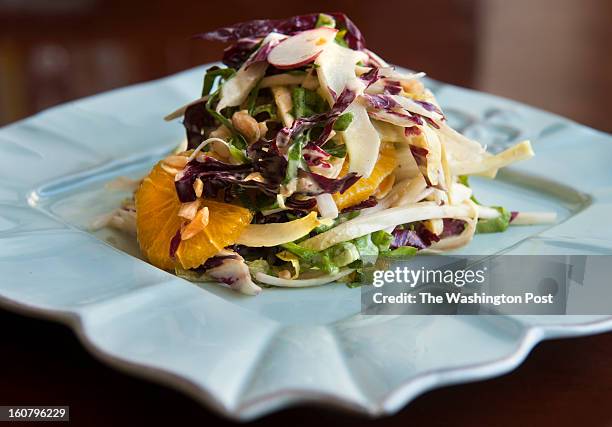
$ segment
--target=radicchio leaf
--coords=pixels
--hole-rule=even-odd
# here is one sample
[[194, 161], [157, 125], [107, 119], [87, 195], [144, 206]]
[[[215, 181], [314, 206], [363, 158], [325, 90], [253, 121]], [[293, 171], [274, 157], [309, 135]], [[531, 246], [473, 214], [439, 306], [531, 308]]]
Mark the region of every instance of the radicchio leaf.
[[363, 50], [366, 46], [365, 39], [361, 32], [355, 24], [343, 13], [336, 12], [330, 14], [342, 27], [346, 28], [347, 32], [344, 38], [346, 42], [351, 49], [359, 50]]
[[258, 39], [246, 38], [240, 40], [224, 49], [222, 61], [227, 66], [235, 69], [239, 69], [252, 53], [261, 40]]
[[441, 110], [435, 105], [431, 103], [424, 101], [414, 100], [414, 102], [420, 105], [428, 111], [437, 113], [441, 116], [443, 116], [443, 114]]
[[271, 32], [275, 32], [283, 34], [289, 34], [314, 28], [319, 14], [314, 13], [312, 14], [300, 15], [289, 18], [272, 20], [273, 19], [260, 19], [243, 22], [219, 28], [215, 30], [195, 35], [194, 37], [210, 41], [229, 42], [233, 42], [243, 38], [250, 38], [263, 37]]
[[368, 111], [368, 115], [372, 118], [378, 120], [386, 122], [402, 127], [412, 127], [416, 125], [422, 125], [423, 121], [417, 115], [412, 115], [407, 112], [402, 112], [391, 110], [380, 110], [376, 111]]
[[399, 81], [387, 80], [385, 80], [384, 91], [389, 94], [393, 95], [397, 95], [402, 91], [402, 87]]
[[264, 183], [252, 180], [244, 181], [247, 175], [256, 171], [252, 164], [233, 165], [222, 162], [210, 157], [206, 156], [203, 161], [193, 160], [186, 165], [178, 180], [175, 181], [175, 186], [179, 200], [184, 203], [194, 201], [196, 197], [193, 184], [197, 178], [201, 179], [204, 185], [202, 194], [206, 197], [215, 197], [220, 190], [225, 189], [229, 189], [233, 186], [238, 186], [244, 188], [256, 188], [268, 195], [276, 195], [278, 191], [278, 186], [268, 182]]
[[207, 259], [202, 265], [197, 268], [197, 270], [203, 272], [210, 269], [221, 266], [225, 261], [229, 259], [238, 260], [240, 259], [238, 255], [217, 255], [219, 256], [214, 256]]
[[244, 63], [244, 69], [246, 69], [251, 65], [258, 62], [266, 61], [269, 53], [275, 47], [279, 44], [279, 40], [275, 39], [267, 42], [258, 49], [257, 52]]
[[421, 134], [423, 132], [416, 126], [412, 126], [410, 127], [406, 127], [404, 128], [404, 132], [405, 136], [417, 136]]
[[288, 137], [295, 139], [298, 136], [307, 130], [317, 126], [323, 126], [323, 130], [316, 140], [311, 142], [316, 145], [323, 145], [326, 141], [331, 133], [334, 124], [336, 120], [347, 107], [352, 103], [356, 96], [356, 92], [350, 89], [345, 88], [335, 102], [331, 109], [327, 112], [307, 117], [300, 118], [295, 120], [291, 128], [286, 128], [277, 135], [277, 145], [280, 137], [282, 142]]
[[436, 129], [440, 129], [440, 127], [435, 121], [428, 117], [424, 117], [423, 115], [423, 119], [431, 126]]
[[204, 140], [203, 131], [208, 128], [212, 128], [215, 126], [214, 119], [206, 110], [206, 101], [201, 101], [188, 107], [185, 111], [183, 120], [183, 124], [185, 128], [188, 144], [188, 148], [191, 149], [195, 148]]
[[[424, 123], [423, 118], [434, 127], [439, 128], [439, 126], [432, 120], [416, 113], [405, 110], [393, 97], [395, 95], [383, 94], [362, 94], [361, 98], [366, 101], [367, 105], [375, 111], [369, 111], [369, 114], [375, 118], [395, 124], [407, 127], [411, 125], [423, 125]], [[394, 117], [385, 117], [385, 113]]]
[[312, 143], [308, 143], [302, 152], [304, 159], [309, 166], [320, 166], [326, 168], [330, 168], [331, 166], [327, 160], [332, 156], [317, 145]]
[[177, 251], [182, 240], [181, 237], [181, 232], [180, 228], [179, 228], [173, 237], [170, 242], [169, 254], [171, 258], [174, 258]]
[[260, 140], [248, 147], [247, 152], [249, 157], [253, 163], [253, 168], [255, 172], [259, 172], [264, 177], [271, 187], [277, 188], [281, 183], [286, 173], [288, 161], [280, 154], [278, 149], [274, 143]]
[[426, 148], [416, 146], [411, 144], [409, 147], [412, 154], [417, 164], [417, 165], [422, 166], [426, 165], [427, 161], [427, 159], [426, 158], [429, 152]]
[[379, 68], [373, 67], [372, 69], [365, 73], [360, 76], [361, 81], [365, 84], [367, 88], [377, 81], [380, 78], [379, 73]]
[[355, 211], [376, 206], [378, 202], [376, 198], [377, 197], [371, 196], [369, 198], [357, 204], [350, 206], [346, 208], [342, 209], [341, 213], [343, 213]]
[[314, 173], [311, 172], [309, 175], [316, 183], [319, 186], [323, 193], [330, 193], [332, 194], [338, 192], [341, 194], [343, 193], [361, 178], [354, 172], [349, 173], [342, 177], [334, 179], [325, 177], [325, 176]]
[[367, 103], [370, 107], [379, 110], [391, 111], [401, 107], [399, 103], [392, 98], [386, 95], [382, 95], [378, 94], [374, 95], [368, 94], [362, 94], [361, 96]]
[[314, 208], [317, 203], [315, 198], [299, 199], [293, 195], [285, 200], [285, 206], [290, 208], [304, 211], [308, 211]]
[[301, 218], [307, 215], [307, 212], [303, 210], [284, 210], [284, 211], [273, 213], [268, 215], [264, 215], [260, 212], [257, 213], [254, 218], [254, 223], [259, 224], [282, 223], [288, 222], [296, 219], [297, 218]]
[[439, 237], [444, 238], [454, 236], [461, 234], [464, 230], [466, 226], [466, 222], [463, 220], [452, 218], [443, 218], [443, 230]]
[[393, 240], [390, 246], [392, 250], [404, 246], [411, 246], [420, 250], [429, 247], [432, 243], [440, 240], [440, 237], [435, 234], [428, 229], [420, 222], [415, 224], [414, 229], [403, 226], [399, 226], [394, 229], [392, 233], [393, 237]]
[[509, 221], [510, 223], [518, 216], [519, 212], [517, 211], [511, 211], [510, 213], [510, 217]]
[[[289, 35], [297, 32], [311, 29], [315, 27], [319, 14], [313, 13], [311, 14], [299, 15], [284, 19], [260, 19], [239, 23], [196, 35], [193, 37], [211, 41], [228, 42], [234, 42], [244, 38], [250, 38], [263, 37], [271, 32], [275, 32]], [[361, 50], [365, 48], [365, 40], [359, 29], [344, 13], [329, 13], [339, 25], [347, 29], [345, 40], [351, 49]]]

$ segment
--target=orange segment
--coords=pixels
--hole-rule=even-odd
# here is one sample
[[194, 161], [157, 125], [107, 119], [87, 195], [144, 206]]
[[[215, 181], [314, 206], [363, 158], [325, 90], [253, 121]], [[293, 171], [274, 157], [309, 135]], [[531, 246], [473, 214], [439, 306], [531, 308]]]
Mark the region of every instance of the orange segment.
[[[342, 194], [338, 193], [333, 194], [333, 197], [339, 210], [355, 205], [367, 199], [374, 194], [385, 178], [391, 174], [397, 166], [396, 152], [393, 144], [387, 143], [382, 143], [378, 159], [372, 173], [369, 177], [360, 179]], [[345, 161], [339, 176], [344, 176], [348, 171], [348, 161]]]
[[251, 221], [252, 216], [249, 210], [238, 206], [211, 200], [203, 200], [201, 205], [209, 208], [209, 221], [205, 229], [189, 239], [183, 240], [180, 244], [176, 254], [176, 260], [170, 257], [170, 242], [185, 220], [177, 215], [181, 205], [175, 190], [174, 177], [163, 169], [160, 162], [152, 170], [149, 175], [145, 178], [135, 194], [138, 241], [142, 252], [153, 265], [166, 270], [172, 270], [178, 261], [183, 268], [195, 268], [201, 265], [205, 260], [219, 252], [223, 248], [236, 242], [241, 233]]
[[182, 241], [177, 251], [176, 257], [184, 269], [195, 268], [201, 265], [205, 260], [214, 255], [227, 246], [235, 243], [242, 232], [249, 224], [252, 218], [251, 212], [247, 209], [235, 205], [209, 200], [203, 200], [202, 205], [209, 208], [209, 215], [208, 224], [204, 230], [193, 237], [187, 240]]

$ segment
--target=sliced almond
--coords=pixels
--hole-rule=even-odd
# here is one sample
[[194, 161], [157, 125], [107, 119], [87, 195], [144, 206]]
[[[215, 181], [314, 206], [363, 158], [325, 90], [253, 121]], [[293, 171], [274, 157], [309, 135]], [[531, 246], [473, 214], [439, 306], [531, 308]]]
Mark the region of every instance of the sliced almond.
[[188, 162], [188, 158], [184, 156], [175, 155], [171, 155], [171, 156], [166, 157], [163, 161], [166, 165], [173, 168], [182, 169], [185, 167]]
[[219, 127], [210, 133], [209, 137], [211, 138], [215, 137], [217, 138], [226, 139], [231, 138], [232, 134], [229, 128], [228, 128], [224, 125], [220, 125]]
[[209, 220], [209, 210], [206, 206], [199, 210], [191, 222], [186, 225], [181, 231], [181, 240], [187, 240], [193, 237], [205, 229], [208, 224]]
[[265, 179], [261, 174], [260, 172], [252, 172], [244, 178], [244, 181], [254, 181], [262, 183], [265, 183]]
[[250, 116], [246, 110], [242, 110], [234, 113], [231, 120], [233, 125], [239, 133], [243, 135], [249, 143], [256, 142], [261, 137], [261, 132], [258, 123], [254, 118]]
[[202, 196], [203, 188], [203, 181], [199, 178], [197, 178], [194, 182], [193, 186], [196, 197], [198, 197], [198, 198]]
[[267, 123], [264, 121], [258, 123], [259, 131], [260, 131], [260, 135], [264, 136], [267, 134], [268, 130]]
[[178, 213], [178, 216], [189, 220], [193, 220], [198, 212], [200, 205], [200, 199], [196, 199], [195, 201], [191, 202], [182, 203]]
[[282, 279], [289, 280], [292, 278], [292, 275], [290, 271], [286, 270], [282, 270], [278, 272], [278, 277]]
[[169, 174], [174, 176], [180, 172], [182, 170], [175, 168], [171, 167], [166, 164], [163, 161], [161, 164], [162, 169]]

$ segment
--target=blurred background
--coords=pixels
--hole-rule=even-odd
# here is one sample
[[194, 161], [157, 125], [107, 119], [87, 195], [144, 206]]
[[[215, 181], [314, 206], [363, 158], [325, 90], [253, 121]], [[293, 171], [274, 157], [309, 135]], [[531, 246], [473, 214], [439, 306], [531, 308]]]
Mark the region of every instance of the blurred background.
[[433, 78], [509, 97], [558, 113], [602, 130], [612, 131], [612, 0], [448, 0], [322, 1], [295, 2], [276, 0], [261, 2], [230, 0], [215, 2], [195, 0], [0, 0], [0, 126], [59, 103], [126, 85], [162, 77], [200, 64], [218, 60], [223, 45], [189, 39], [192, 34], [235, 22], [264, 17], [277, 18], [316, 11], [345, 11], [365, 33], [368, 47], [390, 62], [426, 72]]

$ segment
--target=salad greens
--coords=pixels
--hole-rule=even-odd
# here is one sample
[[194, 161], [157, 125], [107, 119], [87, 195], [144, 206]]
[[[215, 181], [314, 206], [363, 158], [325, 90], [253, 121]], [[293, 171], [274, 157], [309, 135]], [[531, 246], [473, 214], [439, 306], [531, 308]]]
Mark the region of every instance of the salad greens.
[[[420, 251], [448, 249], [466, 245], [476, 233], [504, 232], [516, 217], [532, 221], [536, 216], [481, 205], [472, 194], [467, 175], [476, 174], [494, 177], [499, 168], [534, 155], [527, 140], [499, 154], [491, 155], [479, 144], [452, 129], [434, 95], [422, 84], [423, 73], [403, 73], [366, 48], [365, 38], [355, 24], [343, 13], [323, 13], [239, 23], [196, 35], [201, 39], [229, 44], [222, 55], [225, 67], [213, 66], [204, 73], [201, 97], [167, 116], [171, 119], [182, 115], [187, 137], [185, 150], [162, 160], [163, 171], [172, 176], [181, 228], [171, 231], [170, 263], [187, 248], [215, 247], [188, 269], [176, 262], [176, 273], [191, 280], [214, 279], [244, 293], [257, 294], [263, 286], [305, 287], [340, 281], [355, 283], [363, 279], [363, 271], [382, 257], [392, 259], [415, 257]], [[229, 212], [238, 207], [245, 222], [239, 224]], [[226, 224], [208, 234], [209, 221]], [[227, 238], [222, 246], [214, 246], [217, 237]], [[188, 247], [194, 235], [202, 244]]]

